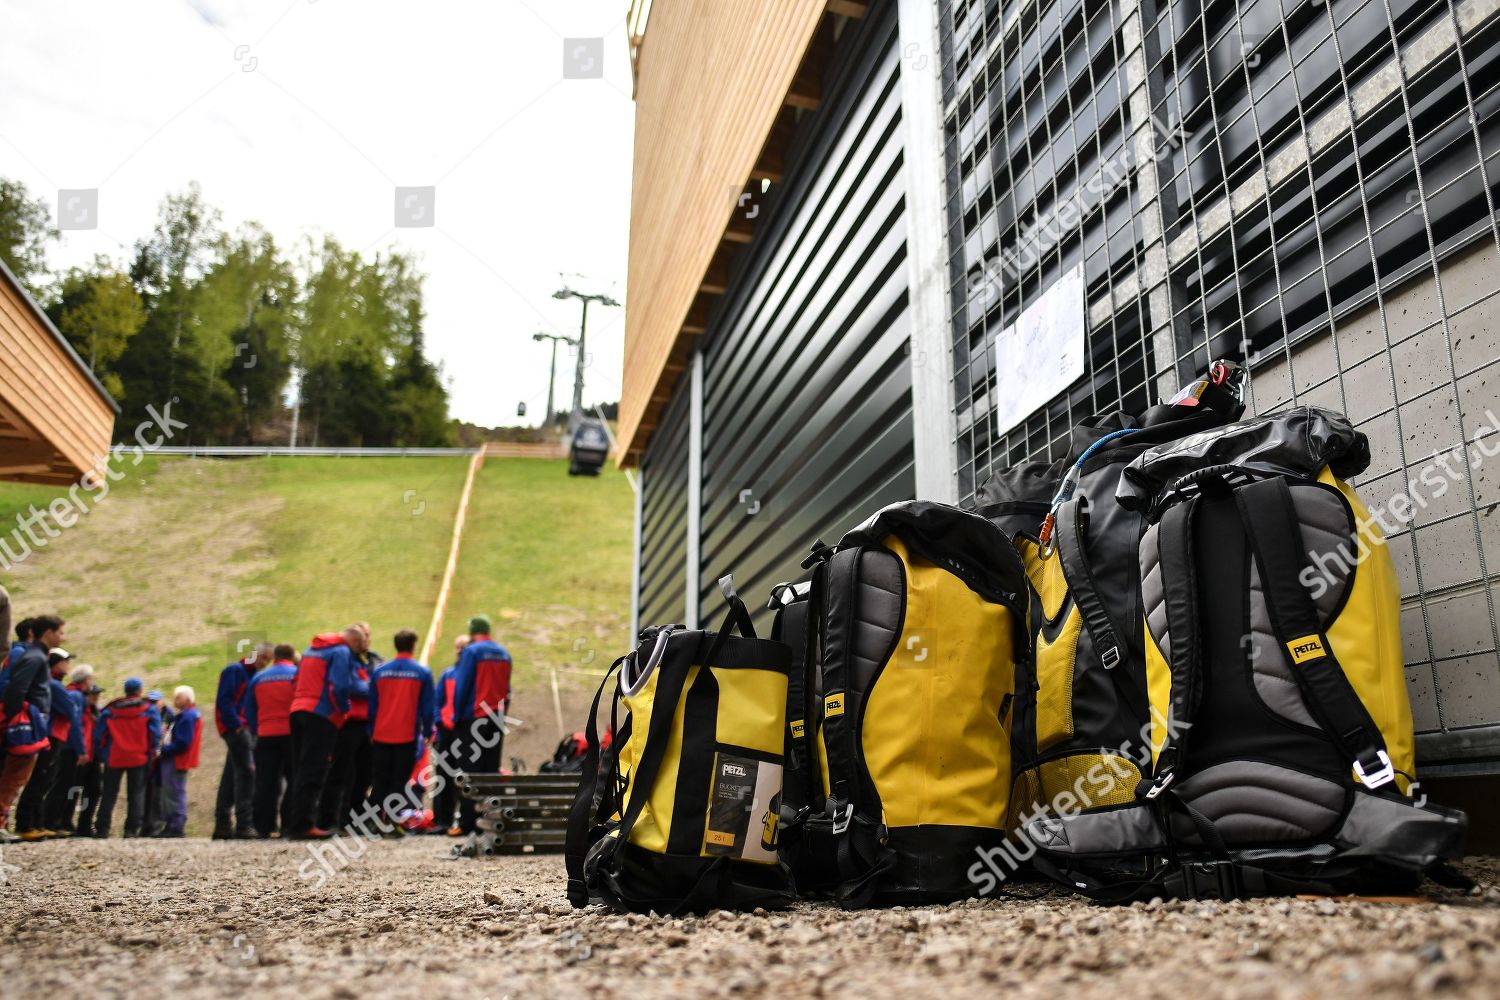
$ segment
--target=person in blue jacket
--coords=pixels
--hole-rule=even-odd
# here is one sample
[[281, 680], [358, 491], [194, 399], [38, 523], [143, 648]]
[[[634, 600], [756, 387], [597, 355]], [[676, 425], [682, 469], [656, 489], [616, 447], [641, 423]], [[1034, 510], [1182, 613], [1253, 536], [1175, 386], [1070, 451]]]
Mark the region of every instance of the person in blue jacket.
[[220, 778], [215, 808], [214, 839], [253, 839], [254, 739], [244, 717], [244, 700], [251, 677], [271, 661], [273, 650], [271, 643], [261, 642], [248, 657], [230, 663], [221, 671], [215, 699], [215, 720], [218, 733], [225, 743], [226, 755]]
[[72, 716], [50, 791], [44, 807], [45, 824], [49, 830], [68, 836], [75, 834], [74, 814], [82, 793], [80, 772], [88, 756], [86, 691], [92, 684], [94, 674], [92, 666], [78, 664], [66, 677], [65, 692], [72, 710]]
[[[498, 773], [502, 756], [505, 714], [510, 702], [512, 661], [509, 653], [491, 638], [491, 624], [488, 616], [476, 615], [469, 622], [470, 642], [465, 648], [454, 671], [453, 708], [455, 731], [452, 750], [454, 768], [468, 773], [479, 774]], [[464, 834], [474, 833], [477, 823], [477, 802], [465, 796], [460, 804], [459, 830]]]
[[17, 804], [15, 819], [16, 833], [24, 840], [31, 841], [70, 836], [66, 831], [49, 829], [47, 825], [47, 803], [58, 780], [70, 730], [77, 722], [75, 705], [62, 681], [72, 654], [59, 647], [48, 651], [48, 746], [38, 754], [31, 778]]
[[170, 736], [161, 751], [164, 787], [166, 792], [166, 811], [164, 828], [156, 836], [164, 838], [180, 838], [184, 836], [187, 817], [187, 783], [190, 772], [198, 767], [202, 736], [201, 716], [196, 704], [195, 694], [191, 686], [181, 685], [174, 690], [173, 705], [176, 713], [171, 728]]
[[98, 839], [109, 837], [114, 808], [122, 782], [126, 785], [127, 806], [124, 832], [126, 837], [140, 836], [144, 814], [147, 771], [157, 755], [161, 742], [161, 719], [157, 709], [143, 696], [143, 682], [132, 676], [123, 683], [123, 697], [111, 701], [101, 712], [95, 726], [95, 749], [103, 769], [103, 784], [95, 834]]

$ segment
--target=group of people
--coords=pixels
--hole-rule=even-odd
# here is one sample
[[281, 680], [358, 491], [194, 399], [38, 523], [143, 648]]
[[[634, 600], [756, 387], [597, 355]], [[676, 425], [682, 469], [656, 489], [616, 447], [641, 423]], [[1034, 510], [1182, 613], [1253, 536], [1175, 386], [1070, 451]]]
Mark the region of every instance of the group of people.
[[[197, 766], [201, 737], [200, 717], [192, 687], [178, 686], [168, 707], [159, 691], [146, 692], [139, 677], [125, 680], [121, 697], [100, 705], [103, 692], [90, 665], [73, 663], [74, 656], [62, 647], [66, 623], [58, 615], [42, 615], [17, 622], [16, 638], [0, 666], [0, 836], [0, 843], [78, 836], [107, 836], [123, 783], [137, 832], [155, 836], [183, 836], [187, 817], [186, 782], [188, 772]], [[8, 633], [8, 604], [0, 614]], [[14, 811], [14, 830], [6, 829]]]
[[[316, 636], [299, 658], [292, 645], [265, 643], [221, 670], [214, 708], [215, 725], [227, 751], [217, 796], [213, 836], [217, 839], [323, 839], [373, 804], [389, 837], [416, 830], [458, 836], [474, 832], [477, 815], [473, 802], [458, 803], [451, 781], [434, 781], [432, 809], [422, 808], [433, 753], [450, 760], [449, 771], [498, 773], [513, 666], [508, 652], [491, 638], [488, 617], [470, 618], [468, 632], [455, 640], [455, 662], [435, 680], [430, 669], [415, 660], [417, 633], [403, 628], [393, 636], [395, 655], [388, 661], [371, 649], [370, 627], [362, 622]], [[70, 836], [108, 837], [121, 786], [126, 790], [125, 837], [185, 835], [188, 775], [199, 765], [203, 727], [192, 688], [177, 687], [169, 707], [134, 676], [124, 681], [123, 696], [99, 707], [102, 690], [87, 665], [69, 666], [62, 618], [50, 615], [24, 620], [0, 672], [4, 758], [0, 766], [0, 842]]]

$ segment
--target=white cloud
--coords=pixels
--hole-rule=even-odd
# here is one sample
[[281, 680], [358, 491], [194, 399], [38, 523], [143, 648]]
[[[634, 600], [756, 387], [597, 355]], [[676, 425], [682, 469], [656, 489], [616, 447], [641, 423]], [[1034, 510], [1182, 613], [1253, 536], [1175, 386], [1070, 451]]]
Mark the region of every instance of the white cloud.
[[[161, 196], [197, 180], [231, 225], [256, 218], [288, 248], [321, 231], [370, 253], [396, 247], [418, 254], [427, 273], [428, 345], [451, 380], [454, 415], [486, 424], [512, 421], [519, 400], [538, 419], [545, 404], [548, 350], [530, 338], [537, 329], [576, 335], [580, 307], [551, 299], [561, 272], [582, 272], [623, 299], [634, 113], [620, 0], [580, 0], [567, 4], [459, 2], [419, 6], [388, 0], [281, 0], [273, 3], [197, 0], [158, 5], [10, 0], [0, 52], [0, 170], [50, 200], [58, 188], [100, 187], [100, 231], [67, 233], [52, 257], [57, 267], [82, 262], [101, 252], [124, 257], [131, 242], [149, 231]], [[591, 309], [587, 400], [618, 398], [623, 330], [621, 309]], [[563, 37], [605, 36], [605, 80], [562, 80]], [[393, 229], [395, 185], [436, 185], [435, 229]], [[564, 370], [557, 394], [567, 400], [571, 385]]]

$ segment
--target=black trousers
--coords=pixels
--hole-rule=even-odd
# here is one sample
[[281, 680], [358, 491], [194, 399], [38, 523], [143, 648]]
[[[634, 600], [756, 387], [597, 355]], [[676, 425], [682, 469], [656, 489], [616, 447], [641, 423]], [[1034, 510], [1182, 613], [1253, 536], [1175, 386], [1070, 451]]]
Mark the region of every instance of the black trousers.
[[32, 774], [19, 798], [15, 809], [14, 826], [17, 833], [46, 829], [45, 804], [53, 782], [61, 750], [65, 745], [63, 741], [52, 739], [48, 747], [38, 753]]
[[243, 726], [225, 734], [226, 756], [216, 799], [214, 832], [219, 835], [237, 832], [250, 833], [252, 822], [254, 784], [253, 737], [247, 728]]
[[99, 807], [102, 790], [102, 765], [94, 759], [87, 763], [79, 765], [77, 783], [81, 790], [79, 797], [79, 813], [77, 819], [76, 832], [81, 836], [93, 836], [95, 829], [95, 817]]
[[[461, 720], [457, 722], [449, 763], [454, 770], [471, 774], [494, 774], [499, 772], [504, 735], [495, 721], [487, 717], [471, 720]], [[477, 801], [462, 796], [459, 810], [460, 814], [459, 827], [466, 834], [475, 832], [477, 819]]]
[[453, 826], [457, 801], [457, 789], [454, 781], [438, 763], [440, 758], [457, 767], [451, 757], [455, 731], [439, 725], [435, 743], [432, 773], [434, 783], [439, 783], [439, 787], [433, 796], [433, 824], [435, 828], [446, 829]]
[[44, 814], [46, 828], [55, 831], [73, 831], [75, 807], [80, 794], [78, 782], [78, 754], [64, 743], [58, 751], [51, 788], [47, 795]]
[[292, 792], [294, 781], [294, 758], [292, 736], [261, 736], [256, 739], [254, 754], [255, 768], [254, 801], [253, 811], [256, 833], [268, 835], [279, 828], [285, 833], [292, 829]]
[[303, 833], [315, 826], [318, 818], [318, 810], [328, 776], [338, 729], [330, 720], [313, 712], [294, 712], [291, 716], [293, 752], [295, 756], [291, 834]]
[[[399, 811], [420, 807], [420, 797], [407, 787], [415, 763], [416, 743], [413, 741], [399, 744], [371, 743], [371, 755], [374, 784], [373, 792], [374, 800], [390, 821], [397, 822]], [[406, 801], [393, 813], [387, 804], [393, 796], [402, 796]]]
[[337, 732], [328, 779], [319, 808], [318, 825], [326, 829], [335, 829], [349, 822], [353, 810], [361, 806], [370, 794], [372, 770], [369, 734], [365, 720], [346, 720]]
[[96, 827], [96, 837], [109, 837], [115, 804], [119, 793], [122, 777], [126, 782], [127, 806], [124, 833], [127, 837], [140, 836], [143, 819], [148, 771], [147, 764], [128, 768], [106, 767], [103, 776], [101, 800]]

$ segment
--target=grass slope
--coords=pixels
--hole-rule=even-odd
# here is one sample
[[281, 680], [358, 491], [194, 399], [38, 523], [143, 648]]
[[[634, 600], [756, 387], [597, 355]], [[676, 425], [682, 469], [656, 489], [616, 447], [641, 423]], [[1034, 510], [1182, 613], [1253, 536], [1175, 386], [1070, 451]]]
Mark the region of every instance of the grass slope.
[[[436, 666], [450, 661], [452, 637], [464, 629], [468, 617], [478, 611], [491, 615], [498, 640], [513, 654], [519, 699], [527, 687], [538, 692], [548, 683], [549, 668], [557, 667], [569, 689], [591, 688], [588, 675], [600, 673], [629, 646], [629, 628], [633, 493], [623, 474], [607, 467], [598, 478], [566, 476], [566, 462], [528, 459], [490, 459], [480, 470], [440, 644], [433, 657]], [[530, 714], [550, 719], [550, 714], [533, 707]]]

